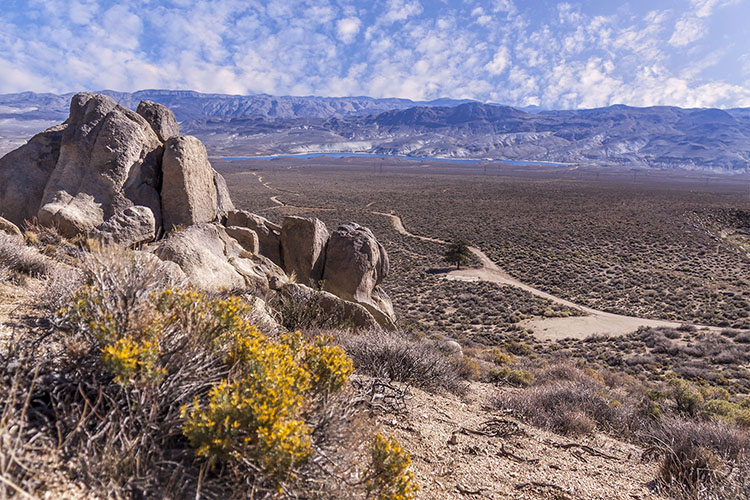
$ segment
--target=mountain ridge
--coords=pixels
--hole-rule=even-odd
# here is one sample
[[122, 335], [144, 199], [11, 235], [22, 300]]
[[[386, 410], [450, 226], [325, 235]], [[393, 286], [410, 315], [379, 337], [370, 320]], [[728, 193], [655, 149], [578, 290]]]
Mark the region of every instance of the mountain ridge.
[[[600, 108], [576, 110], [526, 110], [515, 107], [467, 100], [440, 99], [423, 102], [395, 98], [339, 97], [203, 94], [194, 91], [144, 90], [132, 93], [107, 91], [103, 92], [127, 107], [134, 108], [142, 100], [153, 100], [172, 108], [185, 131], [200, 138], [214, 155], [259, 155], [322, 152], [352, 152], [414, 156], [506, 160], [533, 160], [607, 166], [713, 171], [719, 173], [750, 173], [750, 108], [681, 108], [673, 106], [634, 107], [621, 104]], [[0, 95], [0, 152], [19, 145], [48, 121], [58, 121], [67, 114], [68, 95], [26, 93]]]

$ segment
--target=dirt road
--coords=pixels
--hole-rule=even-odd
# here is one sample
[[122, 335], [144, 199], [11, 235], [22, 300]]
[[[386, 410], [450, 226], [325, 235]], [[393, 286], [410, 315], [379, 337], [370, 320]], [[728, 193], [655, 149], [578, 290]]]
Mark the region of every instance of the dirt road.
[[[597, 334], [602, 335], [623, 335], [637, 330], [640, 326], [655, 327], [679, 327], [682, 323], [664, 320], [633, 317], [601, 311], [569, 301], [533, 287], [514, 278], [498, 266], [478, 247], [469, 247], [471, 251], [481, 263], [481, 268], [456, 270], [446, 273], [446, 279], [469, 281], [484, 281], [517, 287], [537, 296], [565, 306], [583, 311], [587, 316], [544, 318], [537, 318], [523, 321], [520, 326], [533, 330], [536, 336], [541, 339], [582, 338]], [[400, 217], [394, 214], [373, 211], [372, 213], [390, 218], [394, 229], [402, 235], [439, 244], [446, 244], [446, 241], [434, 238], [416, 235], [406, 230]], [[697, 327], [717, 331], [721, 328], [695, 325]]]

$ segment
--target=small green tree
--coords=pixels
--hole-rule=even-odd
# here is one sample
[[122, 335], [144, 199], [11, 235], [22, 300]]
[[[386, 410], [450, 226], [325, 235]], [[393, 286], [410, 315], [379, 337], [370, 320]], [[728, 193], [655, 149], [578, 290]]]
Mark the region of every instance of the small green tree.
[[455, 264], [457, 269], [460, 269], [461, 264], [468, 265], [470, 262], [470, 249], [469, 251], [470, 242], [464, 239], [458, 239], [452, 241], [448, 246], [444, 254], [444, 259], [451, 264]]

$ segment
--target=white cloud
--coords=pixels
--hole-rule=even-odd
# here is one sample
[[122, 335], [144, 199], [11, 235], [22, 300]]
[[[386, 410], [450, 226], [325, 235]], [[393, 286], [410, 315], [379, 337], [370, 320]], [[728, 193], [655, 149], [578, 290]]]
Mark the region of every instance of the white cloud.
[[423, 12], [423, 8], [419, 0], [388, 0], [388, 10], [383, 17], [383, 21], [387, 24], [392, 24], [395, 22], [403, 21], [412, 17], [420, 14]]
[[[319, 0], [173, 0], [159, 4], [150, 0], [119, 0], [117, 4], [88, 0], [29, 0], [21, 12], [0, 11], [0, 93], [27, 90], [67, 91], [90, 89], [190, 88], [208, 92], [396, 96], [423, 99], [461, 97], [519, 105], [539, 104], [548, 107], [591, 107], [611, 103], [737, 106], [750, 100], [750, 55], [730, 33], [709, 37], [707, 30], [722, 9], [736, 0], [691, 0], [669, 10], [624, 8], [598, 15], [584, 3], [568, 1], [551, 7], [517, 8], [511, 0], [475, 0], [424, 7], [419, 0], [380, 0], [370, 4]], [[727, 77], [707, 80], [721, 69]], [[691, 58], [683, 62], [686, 48]], [[738, 64], [726, 65], [728, 57]]]
[[675, 47], [684, 47], [704, 37], [706, 33], [706, 28], [704, 24], [700, 19], [693, 17], [683, 17], [676, 22], [674, 32], [669, 40], [669, 44]]
[[485, 65], [485, 69], [490, 73], [494, 75], [498, 75], [504, 72], [509, 65], [511, 61], [510, 57], [510, 53], [507, 47], [503, 46], [496, 51], [492, 60]]
[[353, 42], [360, 30], [361, 22], [359, 18], [355, 17], [351, 17], [347, 18], [341, 19], [337, 22], [337, 29], [338, 37], [346, 44]]

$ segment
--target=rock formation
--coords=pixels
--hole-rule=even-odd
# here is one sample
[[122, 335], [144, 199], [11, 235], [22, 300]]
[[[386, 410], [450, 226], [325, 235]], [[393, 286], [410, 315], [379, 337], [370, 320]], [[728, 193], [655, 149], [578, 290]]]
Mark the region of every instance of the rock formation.
[[[26, 144], [0, 159], [0, 215], [17, 225], [37, 217], [41, 224], [56, 227], [65, 235], [70, 237], [90, 232], [113, 217], [119, 218], [112, 225], [121, 224], [123, 211], [134, 206], [146, 207], [152, 212], [156, 235], [162, 234], [162, 227], [171, 228], [163, 223], [163, 201], [168, 198], [166, 224], [190, 224], [218, 219], [224, 211], [232, 208], [224, 180], [208, 163], [203, 145], [197, 139], [179, 136], [179, 127], [170, 110], [157, 104], [145, 102], [134, 112], [119, 105], [109, 97], [92, 93], [78, 93], [71, 101], [69, 118], [62, 124], [38, 134]], [[162, 170], [166, 162], [168, 174], [165, 179]], [[193, 189], [185, 193], [179, 191], [186, 187]]]
[[214, 180], [214, 172], [209, 163], [205, 147], [197, 138], [190, 136], [179, 136], [168, 140], [165, 144], [162, 167], [163, 172], [162, 183], [162, 207], [164, 228], [167, 232], [176, 227], [214, 221], [218, 215], [217, 192]]
[[267, 257], [279, 266], [283, 266], [281, 255], [281, 227], [258, 215], [242, 210], [228, 211], [226, 223], [227, 227], [242, 227], [247, 228], [255, 232], [258, 238], [259, 246], [259, 252]]
[[324, 223], [317, 219], [310, 219], [293, 216], [284, 218], [281, 231], [281, 242], [283, 266], [288, 274], [295, 274], [299, 283], [316, 285], [322, 278], [325, 259], [325, 249], [329, 234]]
[[[392, 304], [380, 285], [388, 272], [388, 256], [370, 230], [353, 223], [341, 226], [331, 235], [321, 220], [287, 216], [281, 226], [250, 212], [235, 209], [224, 178], [210, 166], [205, 146], [195, 137], [179, 135], [179, 127], [170, 109], [149, 101], [142, 101], [135, 112], [117, 104], [109, 97], [92, 93], [79, 93], [72, 98], [68, 120], [33, 137], [28, 143], [0, 159], [0, 230], [20, 235], [19, 225], [36, 217], [41, 225], [55, 227], [66, 237], [87, 236], [106, 245], [140, 247], [165, 263], [165, 272], [198, 287], [211, 290], [241, 289], [264, 297], [278, 293], [307, 300], [313, 293], [330, 312], [343, 311], [357, 326], [395, 328]], [[299, 283], [289, 283], [288, 275], [295, 275]]]
[[371, 230], [354, 223], [341, 226], [331, 234], [326, 247], [324, 272], [323, 277], [324, 289], [340, 297], [363, 305], [382, 324], [391, 324], [396, 320], [391, 301], [379, 286], [389, 271], [389, 261], [386, 250], [377, 240]]

